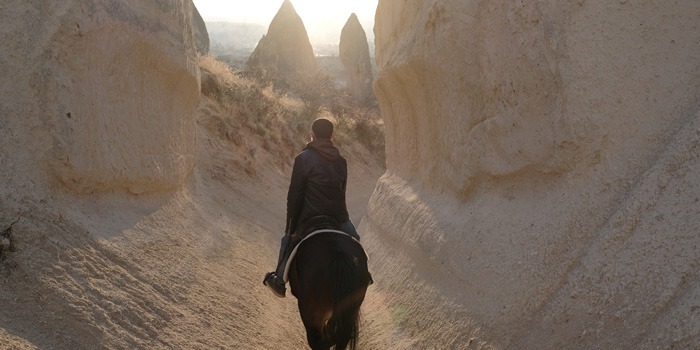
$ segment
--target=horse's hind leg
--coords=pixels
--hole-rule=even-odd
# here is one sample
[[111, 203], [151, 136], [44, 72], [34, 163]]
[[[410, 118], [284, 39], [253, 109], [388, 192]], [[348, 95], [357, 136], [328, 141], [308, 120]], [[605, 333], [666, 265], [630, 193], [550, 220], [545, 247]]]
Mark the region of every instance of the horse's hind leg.
[[315, 330], [314, 327], [310, 327], [306, 326], [307, 340], [307, 341], [309, 345], [312, 349], [316, 349], [317, 345], [316, 344], [321, 340], [321, 336], [318, 331]]
[[307, 339], [308, 343], [312, 350], [329, 350], [332, 345], [328, 340], [323, 338], [322, 334], [314, 327], [306, 327], [307, 335]]
[[335, 350], [346, 350], [346, 348], [348, 344], [347, 342], [343, 344], [339, 343], [336, 344]]
[[[307, 311], [302, 311], [300, 314], [307, 333], [307, 341], [312, 350], [328, 350], [331, 346], [330, 341], [324, 338], [324, 331], [325, 321], [322, 315], [318, 315], [313, 312]], [[299, 310], [310, 310], [310, 308], [304, 308], [300, 300], [299, 305]]]

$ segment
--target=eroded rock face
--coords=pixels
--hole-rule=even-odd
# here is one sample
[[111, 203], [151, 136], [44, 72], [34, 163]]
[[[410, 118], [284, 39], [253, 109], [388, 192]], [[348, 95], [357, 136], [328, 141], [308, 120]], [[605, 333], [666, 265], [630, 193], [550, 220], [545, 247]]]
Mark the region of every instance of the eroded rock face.
[[355, 13], [353, 13], [348, 20], [342, 30], [339, 47], [339, 57], [344, 66], [347, 80], [347, 90], [356, 98], [363, 99], [372, 93], [372, 88], [373, 78], [369, 52], [369, 47], [366, 35]]
[[[447, 0], [427, 2], [380, 0], [375, 25], [376, 59], [379, 71], [374, 88], [385, 121], [388, 172], [378, 185], [361, 228], [380, 281], [394, 294], [392, 304], [407, 306], [406, 314], [421, 319], [420, 324], [407, 323], [408, 333], [418, 332], [416, 348], [469, 344], [498, 348], [533, 349], [566, 347], [651, 349], [669, 346], [692, 348], [700, 346], [699, 308], [693, 306], [700, 294], [697, 267], [700, 262], [700, 209], [697, 199], [700, 188], [700, 114], [700, 3], [687, 1], [670, 6], [649, 2], [586, 2], [564, 3], [553, 1], [490, 2]], [[441, 303], [426, 301], [425, 295], [440, 295]], [[415, 284], [414, 292], [402, 287]]]
[[296, 12], [290, 0], [285, 0], [270, 25], [267, 33], [260, 41], [246, 64], [247, 68], [254, 71], [265, 71], [265, 76], [283, 79], [292, 77], [298, 74], [307, 74], [315, 72], [317, 68], [315, 59], [308, 35], [302, 20]]
[[205, 22], [201, 16], [199, 12], [195, 6], [193, 6], [193, 22], [195, 38], [196, 45], [196, 49], [199, 54], [203, 56], [209, 54], [210, 40]]
[[196, 62], [191, 1], [181, 0], [167, 2], [121, 1], [98, 2], [79, 0], [56, 2], [14, 0], [2, 7], [6, 15], [2, 26], [8, 34], [0, 52], [0, 66], [4, 70], [0, 96], [2, 100], [3, 129], [13, 130], [3, 147], [23, 146], [8, 152], [17, 171], [27, 177], [35, 175], [49, 181], [46, 174], [53, 174], [67, 187], [81, 193], [121, 190], [137, 193], [165, 190], [179, 186], [189, 175], [194, 165], [195, 149], [195, 113], [199, 98], [199, 74]]

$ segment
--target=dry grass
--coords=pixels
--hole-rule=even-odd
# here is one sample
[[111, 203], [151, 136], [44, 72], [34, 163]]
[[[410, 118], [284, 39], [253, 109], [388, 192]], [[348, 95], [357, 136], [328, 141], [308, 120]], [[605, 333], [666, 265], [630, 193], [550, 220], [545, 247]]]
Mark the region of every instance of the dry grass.
[[[384, 160], [384, 141], [383, 124], [376, 101], [355, 101], [343, 91], [337, 89], [331, 77], [323, 73], [319, 73], [309, 76], [299, 76], [283, 88], [275, 87], [269, 81], [256, 79], [232, 70], [225, 64], [210, 56], [200, 58], [200, 67], [203, 73], [203, 95], [209, 100], [210, 105], [219, 112], [226, 138], [240, 146], [241, 133], [234, 131], [243, 127], [249, 132], [262, 138], [262, 148], [266, 151], [277, 154], [291, 161], [309, 139], [309, 131], [312, 121], [322, 116], [331, 120], [336, 124], [336, 142], [341, 146], [359, 144], [374, 156], [374, 160], [383, 164]], [[204, 88], [208, 81], [214, 81], [218, 88]]]

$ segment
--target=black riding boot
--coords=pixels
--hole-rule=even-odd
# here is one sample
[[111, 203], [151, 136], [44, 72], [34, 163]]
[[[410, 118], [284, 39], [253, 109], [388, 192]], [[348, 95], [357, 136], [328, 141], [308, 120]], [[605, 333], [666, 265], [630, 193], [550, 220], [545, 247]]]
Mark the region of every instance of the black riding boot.
[[291, 236], [285, 235], [282, 239], [280, 251], [280, 255], [278, 258], [278, 263], [276, 271], [267, 273], [263, 282], [266, 285], [271, 288], [275, 295], [281, 298], [285, 297], [286, 290], [285, 283], [283, 279], [286, 266], [291, 252], [298, 242], [299, 242], [298, 235]]

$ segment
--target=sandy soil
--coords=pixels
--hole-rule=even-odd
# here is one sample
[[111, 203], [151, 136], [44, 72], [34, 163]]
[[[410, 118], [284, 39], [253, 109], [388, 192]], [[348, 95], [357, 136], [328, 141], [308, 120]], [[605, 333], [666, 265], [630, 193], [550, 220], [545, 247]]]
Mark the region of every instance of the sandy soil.
[[[24, 196], [21, 189], [13, 190], [0, 203], [3, 224], [19, 214], [23, 219], [13, 227], [17, 251], [5, 255], [0, 278], [0, 349], [241, 349], [306, 348], [305, 335], [293, 295], [279, 300], [261, 284], [263, 274], [274, 267], [279, 242], [284, 226], [286, 194], [290, 165], [279, 166], [273, 156], [256, 144], [262, 142], [241, 129], [239, 134], [250, 147], [247, 155], [218, 129], [217, 114], [203, 107], [198, 120], [198, 163], [188, 184], [176, 193], [135, 197], [118, 194], [78, 197], [58, 189], [40, 198]], [[360, 349], [410, 348], [410, 338], [396, 326], [401, 311], [389, 309], [380, 280], [370, 287], [363, 309]], [[350, 171], [348, 203], [352, 220], [359, 226], [375, 184], [384, 169], [360, 153], [340, 149], [347, 154]], [[250, 156], [255, 162], [251, 173]]]

